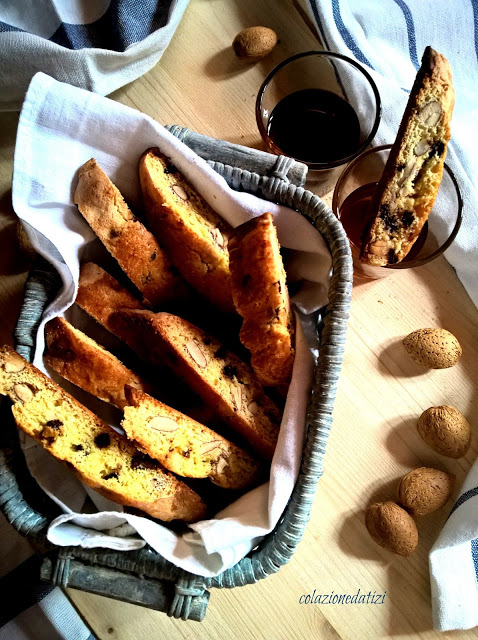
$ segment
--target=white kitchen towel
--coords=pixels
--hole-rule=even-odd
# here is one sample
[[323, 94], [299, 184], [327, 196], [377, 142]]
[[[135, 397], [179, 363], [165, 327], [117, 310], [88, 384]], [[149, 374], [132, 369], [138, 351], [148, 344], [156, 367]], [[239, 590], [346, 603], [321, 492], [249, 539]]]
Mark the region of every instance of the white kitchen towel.
[[381, 0], [307, 0], [307, 5], [318, 29], [318, 34], [326, 49], [352, 57], [367, 67], [377, 85], [382, 101], [382, 117], [380, 126], [372, 145], [391, 144], [396, 136], [401, 118], [425, 48], [429, 45], [447, 57], [452, 69], [456, 100], [452, 123], [452, 137], [446, 161], [456, 176], [464, 202], [462, 227], [457, 237], [445, 254], [473, 301], [478, 306], [478, 155], [476, 151], [478, 136], [478, 41], [477, 37], [478, 3], [473, 0]]
[[[331, 258], [323, 239], [307, 220], [295, 211], [230, 189], [224, 180], [188, 148], [148, 116], [103, 97], [56, 81], [40, 72], [33, 79], [27, 93], [20, 117], [15, 153], [12, 196], [15, 211], [28, 225], [28, 233], [35, 248], [57, 268], [63, 280], [63, 289], [46, 312], [38, 332], [34, 364], [43, 370], [44, 322], [58, 314], [73, 318], [80, 258], [98, 242], [72, 202], [78, 168], [94, 156], [129, 202], [137, 206], [140, 200], [137, 175], [139, 158], [147, 147], [158, 146], [185, 175], [218, 213], [234, 226], [267, 211], [273, 213], [280, 243], [291, 250], [295, 278], [305, 275], [304, 295], [300, 296], [299, 310], [310, 313], [326, 304]], [[299, 323], [293, 377], [287, 399], [270, 481], [246, 494], [211, 520], [196, 524], [182, 537], [148, 519], [123, 513], [121, 508], [89, 490], [89, 494], [103, 513], [77, 516], [86, 496], [82, 485], [33, 441], [25, 442], [25, 453], [30, 469], [41, 485], [66, 512], [51, 525], [49, 539], [62, 545], [105, 546], [116, 549], [139, 548], [146, 541], [164, 556], [186, 570], [203, 575], [215, 575], [234, 564], [257, 544], [260, 537], [273, 529], [288, 501], [299, 470], [305, 423], [305, 415], [311, 380], [312, 357]], [[142, 540], [117, 534], [126, 521], [140, 533]]]
[[443, 529], [433, 547], [429, 557], [434, 624], [436, 629], [443, 631], [458, 629], [467, 629], [478, 626], [478, 461], [476, 461], [467, 477], [460, 494], [452, 509]]
[[144, 74], [157, 63], [170, 41], [188, 4], [188, 0], [143, 0], [136, 2], [129, 0], [15, 0], [0, 3], [0, 110], [15, 110], [20, 109], [25, 92], [32, 77], [38, 71], [42, 71], [64, 82], [106, 95]]

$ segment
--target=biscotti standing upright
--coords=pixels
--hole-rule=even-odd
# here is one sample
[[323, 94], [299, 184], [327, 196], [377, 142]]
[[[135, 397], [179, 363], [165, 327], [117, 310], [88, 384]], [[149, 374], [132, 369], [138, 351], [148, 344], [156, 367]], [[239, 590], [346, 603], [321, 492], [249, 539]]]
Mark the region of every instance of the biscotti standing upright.
[[45, 363], [61, 376], [77, 386], [106, 402], [114, 405], [121, 409], [127, 404], [124, 388], [126, 384], [151, 394], [151, 386], [126, 367], [112, 354], [98, 344], [88, 336], [74, 327], [63, 318], [57, 317], [48, 322], [45, 326], [45, 339], [47, 350], [44, 356]]
[[75, 303], [100, 324], [110, 331], [109, 320], [110, 315], [120, 309], [145, 309], [140, 301], [136, 298], [112, 276], [95, 263], [85, 263], [81, 265], [77, 296]]
[[294, 327], [284, 269], [276, 231], [271, 213], [266, 213], [236, 228], [230, 237], [229, 249], [233, 299], [237, 310], [244, 320], [240, 333], [241, 341], [251, 353], [251, 365], [262, 384], [266, 386], [286, 388], [291, 379], [294, 356]]
[[361, 252], [361, 260], [376, 266], [398, 263], [406, 256], [417, 239], [432, 209], [441, 182], [448, 142], [451, 136], [450, 125], [455, 98], [450, 65], [444, 56], [427, 47], [407, 104], [397, 136], [376, 191], [372, 205], [374, 218], [364, 239]]
[[234, 308], [231, 295], [231, 288], [227, 245], [230, 228], [168, 160], [156, 149], [149, 149], [140, 159], [139, 174], [147, 220], [152, 230], [184, 278], [203, 296], [222, 311], [233, 312]]
[[154, 313], [147, 311], [122, 310], [112, 315], [110, 320], [116, 335], [125, 341], [142, 358], [154, 365], [167, 365], [197, 393], [207, 405], [213, 407], [224, 422], [243, 437], [256, 452], [268, 459], [272, 458], [278, 438], [280, 411], [267, 395], [251, 368], [234, 354], [227, 351], [219, 341], [182, 318], [166, 313]]
[[0, 394], [9, 396], [13, 402], [12, 412], [18, 427], [38, 442], [51, 454], [64, 463], [85, 483], [115, 502], [140, 509], [152, 516], [167, 521], [177, 519], [195, 521], [205, 516], [206, 508], [199, 496], [186, 485], [136, 449], [128, 440], [106, 424], [9, 347], [5, 346], [0, 349]]
[[126, 386], [126, 396], [129, 406], [125, 406], [122, 426], [128, 437], [151, 457], [157, 460], [166, 468], [181, 476], [192, 478], [208, 478], [218, 486], [229, 489], [242, 489], [251, 486], [258, 481], [260, 468], [258, 463], [245, 451], [210, 429], [169, 406], [134, 388]]
[[133, 215], [116, 186], [112, 183], [93, 158], [80, 167], [78, 183], [74, 196], [74, 201], [79, 210], [106, 248], [117, 261], [119, 265], [143, 295], [146, 302], [155, 307], [179, 298], [185, 298], [188, 294], [186, 285], [151, 232]]

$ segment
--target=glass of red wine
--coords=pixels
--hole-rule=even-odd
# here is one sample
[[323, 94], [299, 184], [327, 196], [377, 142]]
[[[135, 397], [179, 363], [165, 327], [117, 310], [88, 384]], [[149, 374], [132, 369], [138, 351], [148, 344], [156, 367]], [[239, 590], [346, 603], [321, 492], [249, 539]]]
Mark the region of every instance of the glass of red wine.
[[309, 51], [289, 58], [278, 65], [267, 77], [260, 88], [256, 102], [256, 119], [259, 131], [266, 145], [272, 152], [289, 156], [308, 165], [308, 187], [319, 195], [323, 195], [332, 189], [342, 166], [355, 158], [369, 145], [379, 126], [381, 111], [381, 101], [376, 85], [367, 70], [355, 61], [343, 55], [327, 51]]
[[421, 266], [437, 258], [451, 245], [460, 228], [462, 220], [462, 199], [456, 179], [449, 166], [445, 163], [443, 176], [435, 203], [427, 221], [410, 251], [401, 262], [383, 267], [373, 266], [360, 261], [359, 256], [364, 234], [374, 214], [371, 205], [376, 186], [382, 175], [392, 145], [384, 145], [367, 150], [347, 166], [337, 182], [333, 195], [332, 210], [342, 223], [350, 243], [354, 266], [354, 274], [360, 278], [376, 279], [388, 276], [399, 270]]

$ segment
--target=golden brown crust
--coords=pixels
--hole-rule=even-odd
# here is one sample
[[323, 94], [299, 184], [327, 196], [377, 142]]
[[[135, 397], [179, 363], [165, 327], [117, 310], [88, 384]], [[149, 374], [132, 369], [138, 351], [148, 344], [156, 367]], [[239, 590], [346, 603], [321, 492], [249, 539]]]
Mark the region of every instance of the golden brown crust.
[[84, 482], [115, 502], [141, 509], [153, 517], [168, 521], [175, 519], [194, 521], [205, 517], [206, 507], [197, 494], [158, 464], [147, 460], [125, 437], [120, 435], [8, 346], [0, 347], [0, 394], [9, 396], [13, 402], [12, 411], [18, 427], [38, 442], [50, 453], [65, 464]]
[[294, 328], [285, 274], [275, 227], [271, 213], [266, 213], [242, 225], [234, 230], [229, 241], [229, 249], [233, 299], [238, 313], [245, 319], [240, 334], [241, 341], [251, 353], [251, 364], [262, 385], [271, 386], [286, 387], [291, 379], [294, 356]]
[[375, 216], [365, 237], [361, 252], [361, 260], [377, 266], [398, 263], [407, 255], [420, 233], [432, 209], [442, 177], [448, 142], [451, 136], [450, 123], [455, 99], [450, 66], [446, 58], [431, 48], [427, 47], [407, 104], [397, 136], [376, 191], [372, 205]]
[[167, 365], [195, 391], [207, 405], [211, 406], [225, 423], [240, 434], [259, 454], [268, 459], [272, 458], [278, 437], [280, 413], [277, 407], [265, 394], [262, 386], [248, 365], [226, 350], [219, 341], [183, 319], [171, 314], [124, 310], [112, 315], [111, 322], [117, 336], [124, 340], [140, 357], [154, 365], [161, 366]]
[[104, 401], [114, 405], [121, 409], [127, 405], [124, 388], [126, 384], [149, 393], [151, 387], [137, 375], [127, 368], [114, 356], [90, 338], [67, 322], [64, 318], [57, 317], [48, 322], [45, 327], [45, 335], [47, 351], [44, 357], [45, 362], [61, 376], [86, 391]]
[[177, 273], [166, 254], [150, 231], [133, 215], [116, 186], [112, 183], [93, 158], [80, 167], [78, 184], [75, 191], [74, 200], [85, 219], [113, 257], [150, 304], [155, 307], [171, 300], [187, 296], [187, 289], [184, 282]]
[[112, 313], [120, 309], [145, 309], [140, 301], [136, 298], [112, 276], [94, 263], [85, 263], [81, 265], [77, 296], [75, 302], [87, 313], [103, 326], [110, 331], [109, 318]]
[[122, 425], [128, 437], [136, 443], [147, 454], [158, 461], [166, 468], [181, 476], [193, 478], [209, 478], [214, 483], [224, 488], [241, 489], [251, 486], [258, 480], [259, 464], [247, 453], [214, 431], [172, 408], [144, 393], [131, 387], [126, 387], [126, 395], [129, 405], [125, 409]]
[[185, 279], [202, 295], [221, 310], [227, 312], [234, 312], [234, 306], [232, 302], [227, 244], [230, 231], [229, 225], [218, 216], [182, 175], [168, 161], [157, 149], [148, 149], [140, 160], [139, 173], [145, 208], [149, 225], [175, 265]]

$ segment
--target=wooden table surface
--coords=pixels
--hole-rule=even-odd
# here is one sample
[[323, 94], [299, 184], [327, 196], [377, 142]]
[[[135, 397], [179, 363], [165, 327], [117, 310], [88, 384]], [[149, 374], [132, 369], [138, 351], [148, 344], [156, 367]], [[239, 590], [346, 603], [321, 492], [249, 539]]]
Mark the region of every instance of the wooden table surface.
[[[477, 312], [449, 264], [442, 258], [418, 269], [398, 272], [384, 280], [355, 285], [343, 370], [334, 411], [334, 423], [326, 453], [324, 477], [320, 480], [310, 523], [294, 557], [280, 572], [255, 585], [229, 590], [212, 590], [208, 612], [203, 623], [175, 621], [163, 614], [71, 589], [68, 594], [99, 639], [182, 638], [294, 639], [439, 638], [432, 626], [427, 555], [446, 518], [447, 508], [419, 521], [419, 548], [410, 558], [397, 557], [373, 544], [364, 527], [364, 508], [375, 499], [393, 499], [397, 478], [417, 466], [433, 466], [456, 473], [459, 487], [478, 452], [476, 424], [472, 448], [465, 458], [457, 461], [440, 457], [422, 444], [414, 424], [421, 412], [432, 405], [451, 404], [477, 423]], [[171, 43], [156, 68], [111, 96], [116, 100], [147, 113], [161, 123], [177, 123], [212, 136], [262, 149], [254, 118], [255, 96], [263, 78], [276, 64], [292, 54], [321, 46], [300, 5], [283, 0], [240, 0], [192, 0]], [[22, 289], [29, 264], [16, 249], [14, 214], [11, 205], [11, 181], [17, 114], [0, 114], [0, 340], [12, 344], [11, 334], [22, 298]], [[413, 364], [401, 347], [401, 338], [414, 329], [431, 326], [444, 327], [457, 335], [465, 352], [459, 364], [450, 370], [428, 371]], [[235, 58], [230, 45], [237, 32], [256, 23], [272, 27], [280, 35], [280, 44], [268, 58], [251, 66]], [[315, 593], [356, 594], [359, 588], [364, 593], [386, 594], [382, 604], [330, 605], [300, 604], [300, 596]], [[464, 640], [478, 637], [476, 630], [446, 634]]]

